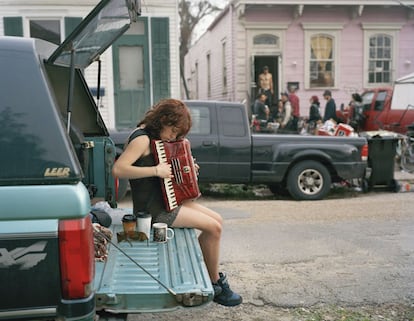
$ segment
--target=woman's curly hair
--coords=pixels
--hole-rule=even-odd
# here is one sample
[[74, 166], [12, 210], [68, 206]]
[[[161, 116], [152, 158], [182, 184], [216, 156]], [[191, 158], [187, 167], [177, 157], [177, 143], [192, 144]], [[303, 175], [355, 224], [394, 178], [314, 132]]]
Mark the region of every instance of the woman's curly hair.
[[144, 119], [138, 123], [137, 127], [145, 124], [145, 129], [150, 136], [155, 139], [159, 139], [161, 130], [165, 126], [173, 126], [178, 129], [177, 139], [185, 137], [188, 133], [192, 125], [191, 116], [189, 109], [181, 100], [171, 99], [163, 99], [146, 112]]

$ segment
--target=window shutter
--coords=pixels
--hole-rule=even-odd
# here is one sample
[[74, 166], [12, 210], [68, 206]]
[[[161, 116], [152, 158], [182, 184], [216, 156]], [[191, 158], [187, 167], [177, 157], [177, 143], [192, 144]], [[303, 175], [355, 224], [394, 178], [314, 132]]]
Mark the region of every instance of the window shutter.
[[64, 21], [65, 25], [65, 38], [67, 38], [70, 34], [79, 24], [82, 20], [82, 18], [78, 17], [65, 17]]
[[16, 36], [23, 37], [23, 28], [22, 17], [5, 17], [3, 18], [4, 24], [4, 34], [7, 36]]
[[161, 99], [170, 97], [170, 58], [169, 35], [169, 18], [151, 18], [151, 35], [152, 57], [152, 68], [153, 90], [153, 94], [154, 102], [157, 102]]

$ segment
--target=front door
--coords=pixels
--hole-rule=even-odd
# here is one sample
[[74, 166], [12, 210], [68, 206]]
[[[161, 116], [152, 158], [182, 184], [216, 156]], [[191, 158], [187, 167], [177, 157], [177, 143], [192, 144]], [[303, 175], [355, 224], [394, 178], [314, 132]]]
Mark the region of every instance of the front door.
[[123, 129], [135, 127], [137, 123], [144, 115], [150, 106], [150, 93], [149, 82], [150, 74], [148, 68], [149, 64], [148, 45], [148, 40], [146, 35], [123, 35], [113, 46], [114, 85], [115, 117], [115, 127], [118, 129]]
[[[258, 80], [260, 75], [263, 71], [263, 67], [268, 67], [268, 73], [272, 74], [273, 86], [274, 91], [272, 97], [272, 105], [275, 105], [278, 99], [281, 89], [279, 86], [279, 57], [272, 55], [270, 56], [254, 56], [252, 62], [253, 62], [252, 67], [252, 77], [254, 77], [252, 84], [253, 84], [251, 92], [251, 101], [254, 102], [259, 92], [260, 86]], [[271, 106], [268, 107], [271, 108]]]

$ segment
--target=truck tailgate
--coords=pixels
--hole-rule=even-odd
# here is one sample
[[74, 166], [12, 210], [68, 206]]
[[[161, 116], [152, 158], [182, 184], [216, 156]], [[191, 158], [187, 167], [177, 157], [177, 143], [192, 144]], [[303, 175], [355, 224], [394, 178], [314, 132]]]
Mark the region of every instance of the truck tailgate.
[[24, 221], [12, 221], [0, 222], [0, 268], [0, 319], [7, 318], [7, 314], [23, 316], [22, 308], [26, 309], [26, 315], [46, 316], [55, 314], [61, 296], [59, 268], [55, 268], [59, 258], [59, 250], [57, 234], [57, 220], [28, 220]]
[[[113, 233], [112, 241], [116, 246], [108, 243], [108, 259], [104, 262], [96, 262], [96, 274], [95, 281], [97, 310], [104, 310], [111, 313], [158, 312], [172, 310], [182, 306], [195, 306], [208, 303], [213, 299], [213, 290], [198, 242], [197, 235], [194, 229], [174, 229], [175, 237], [166, 243], [158, 243], [150, 241], [123, 241], [117, 242], [117, 232], [122, 232], [122, 225], [112, 224], [111, 229]], [[153, 278], [142, 270], [139, 265], [151, 274]], [[165, 287], [159, 284], [154, 278], [158, 279]]]

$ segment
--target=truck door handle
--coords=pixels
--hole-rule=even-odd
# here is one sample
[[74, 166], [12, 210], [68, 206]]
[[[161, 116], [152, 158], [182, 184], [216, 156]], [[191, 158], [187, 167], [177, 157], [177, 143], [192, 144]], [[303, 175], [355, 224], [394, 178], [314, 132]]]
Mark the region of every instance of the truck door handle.
[[205, 146], [214, 146], [217, 144], [215, 142], [211, 141], [203, 141], [202, 145]]

